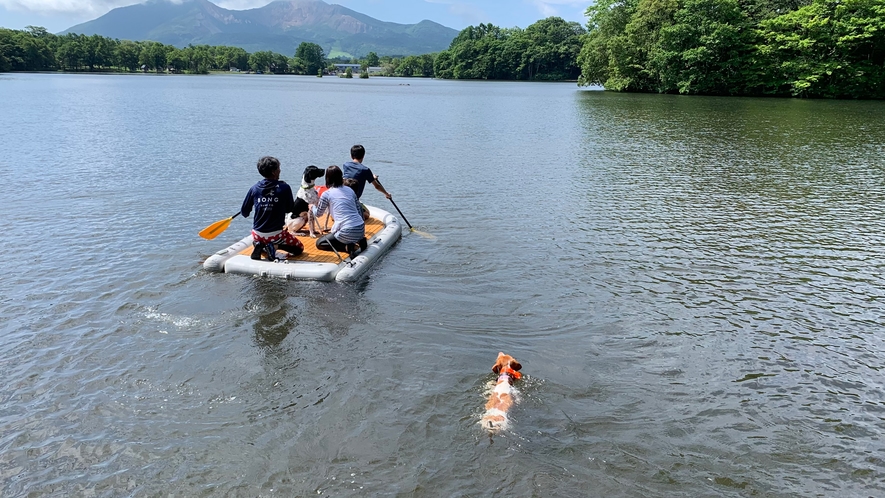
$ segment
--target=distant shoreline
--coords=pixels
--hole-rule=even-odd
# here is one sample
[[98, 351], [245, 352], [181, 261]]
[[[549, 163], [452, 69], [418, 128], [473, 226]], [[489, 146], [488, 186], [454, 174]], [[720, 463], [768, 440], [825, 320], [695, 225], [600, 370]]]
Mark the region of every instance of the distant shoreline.
[[[133, 76], [220, 76], [224, 75], [237, 76], [255, 76], [262, 77], [267, 76], [290, 77], [297, 77], [315, 79], [322, 79], [316, 76], [293, 74], [282, 74], [270, 73], [258, 74], [247, 71], [238, 72], [220, 71], [211, 71], [207, 73], [189, 73], [185, 72], [179, 73], [144, 71], [71, 71], [57, 70], [55, 71], [14, 71], [0, 72], [0, 75], [31, 74], [40, 74], [55, 75], [60, 74], [81, 75], [124, 76], [128, 75]], [[578, 80], [503, 80], [481, 79], [452, 79], [417, 76], [397, 76], [373, 75], [369, 79], [379, 78], [388, 79], [419, 80], [454, 81], [465, 82], [493, 82], [526, 83], [537, 83], [541, 84], [560, 83], [578, 84]], [[324, 75], [323, 78], [346, 79], [335, 75]], [[349, 78], [354, 80], [365, 79], [363, 78]]]

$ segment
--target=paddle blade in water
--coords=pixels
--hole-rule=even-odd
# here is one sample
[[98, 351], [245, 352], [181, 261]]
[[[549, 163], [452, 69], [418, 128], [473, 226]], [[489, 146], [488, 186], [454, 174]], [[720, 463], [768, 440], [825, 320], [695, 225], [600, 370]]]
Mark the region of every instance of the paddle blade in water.
[[210, 225], [201, 231], [199, 232], [199, 236], [203, 238], [208, 240], [212, 240], [228, 228], [235, 215], [228, 218], [221, 220]]
[[434, 240], [437, 238], [435, 236], [429, 233], [417, 230], [413, 228], [411, 231], [424, 238]]

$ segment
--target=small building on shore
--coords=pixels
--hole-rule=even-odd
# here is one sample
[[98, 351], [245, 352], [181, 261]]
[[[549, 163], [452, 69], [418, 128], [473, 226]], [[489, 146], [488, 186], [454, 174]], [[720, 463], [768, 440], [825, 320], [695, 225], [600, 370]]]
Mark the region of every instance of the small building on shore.
[[357, 74], [361, 71], [361, 64], [351, 64], [335, 63], [334, 65], [336, 74], [338, 72], [346, 72], [347, 68], [351, 69], [351, 72]]

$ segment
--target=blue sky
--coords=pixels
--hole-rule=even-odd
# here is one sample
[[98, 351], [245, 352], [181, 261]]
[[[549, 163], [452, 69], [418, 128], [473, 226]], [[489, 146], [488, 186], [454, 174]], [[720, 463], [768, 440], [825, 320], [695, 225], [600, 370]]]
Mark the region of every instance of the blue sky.
[[[525, 27], [540, 19], [551, 16], [558, 16], [570, 21], [585, 22], [583, 13], [593, 0], [324, 0], [328, 3], [338, 4], [380, 20], [408, 24], [428, 19], [459, 30], [469, 25], [475, 25], [481, 22], [494, 24], [501, 27]], [[139, 0], [0, 0], [0, 27], [22, 29], [27, 25], [45, 26], [50, 32], [59, 32], [76, 24], [94, 19], [117, 7], [139, 3]], [[267, 4], [270, 0], [209, 0], [222, 7], [236, 10], [259, 7]]]

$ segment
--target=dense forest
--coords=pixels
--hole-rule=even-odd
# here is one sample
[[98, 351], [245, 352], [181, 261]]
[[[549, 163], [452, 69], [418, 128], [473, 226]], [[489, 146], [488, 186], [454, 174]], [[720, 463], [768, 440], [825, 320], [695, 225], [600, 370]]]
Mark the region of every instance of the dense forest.
[[587, 10], [589, 32], [579, 58], [582, 84], [599, 84], [610, 90], [644, 92], [720, 95], [763, 95], [840, 98], [885, 98], [885, 0], [600, 0]]
[[515, 28], [503, 29], [490, 24], [465, 27], [453, 41], [450, 48], [438, 54], [434, 65], [434, 76], [441, 78], [468, 79], [544, 80], [573, 80], [578, 78], [580, 69], [577, 63], [586, 32], [580, 24], [566, 21], [557, 17], [552, 17], [536, 22], [525, 29]]
[[[180, 48], [151, 41], [137, 42], [112, 39], [96, 35], [69, 34], [58, 36], [47, 32], [44, 28], [30, 26], [25, 31], [0, 29], [0, 71], [139, 71], [206, 73], [213, 70], [248, 69], [275, 72], [290, 72], [305, 71], [310, 68], [313, 61], [296, 56], [291, 58], [268, 51], [249, 54], [241, 48], [225, 46], [191, 46]], [[322, 48], [318, 59], [323, 63]]]
[[[762, 95], [837, 98], [885, 98], [885, 0], [597, 0], [587, 11], [587, 27], [555, 17], [540, 20], [524, 29], [498, 27], [488, 23], [467, 27], [458, 34], [446, 51], [404, 58], [369, 54], [364, 58], [337, 61], [362, 64], [362, 77], [368, 77], [368, 67], [380, 68], [376, 75], [462, 79], [546, 80], [576, 80], [583, 85], [599, 85], [614, 91], [723, 95]], [[0, 29], [0, 71], [145, 71], [203, 73], [236, 69], [286, 74], [318, 74], [331, 68], [319, 44], [301, 43], [292, 57], [268, 51], [249, 54], [242, 48], [204, 45], [179, 48], [154, 42], [136, 42], [75, 34], [53, 35], [42, 28], [29, 27], [25, 30]]]
[[[211, 71], [227, 71], [232, 68], [281, 74], [317, 74], [318, 70], [330, 67], [321, 47], [313, 43], [300, 43], [292, 57], [268, 51], [249, 53], [238, 47], [200, 45], [181, 48], [150, 41], [139, 42], [73, 34], [58, 36], [38, 27], [29, 27], [25, 30], [0, 29], [0, 71], [145, 71], [195, 73], [207, 73]], [[365, 58], [336, 61], [362, 64], [364, 77], [368, 67], [381, 67], [380, 74], [390, 76], [474, 79], [576, 80], [581, 72], [577, 62], [585, 30], [578, 24], [553, 17], [536, 22], [524, 30], [517, 28], [502, 29], [490, 24], [466, 28], [455, 38], [449, 49], [440, 53], [402, 57], [380, 56], [370, 52]]]
[[[296, 49], [292, 57], [269, 51], [248, 53], [242, 48], [226, 46], [192, 45], [182, 48], [150, 41], [137, 42], [113, 39], [96, 35], [69, 34], [58, 36], [47, 32], [44, 28], [30, 26], [25, 30], [0, 29], [0, 71], [107, 71], [130, 72], [143, 71], [200, 74], [231, 69], [279, 74], [302, 74], [313, 75], [333, 69], [332, 61], [326, 59], [323, 49], [318, 44], [303, 42]], [[404, 57], [379, 57], [371, 52], [364, 60], [347, 59], [336, 62], [362, 63], [365, 69], [369, 66], [381, 66], [389, 76], [432, 76], [434, 55]]]

